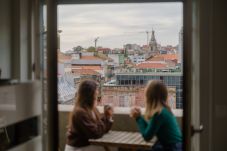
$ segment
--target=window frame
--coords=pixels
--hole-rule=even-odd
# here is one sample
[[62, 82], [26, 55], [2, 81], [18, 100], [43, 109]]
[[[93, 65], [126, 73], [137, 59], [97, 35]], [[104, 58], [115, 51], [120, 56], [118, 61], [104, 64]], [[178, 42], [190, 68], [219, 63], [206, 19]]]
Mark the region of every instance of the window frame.
[[[181, 2], [182, 4], [182, 8], [184, 7], [183, 4], [184, 4], [182, 0], [141, 0], [143, 1], [137, 0], [115, 0], [114, 2], [102, 0], [84, 0], [86, 1], [80, 0], [58, 0], [58, 5], [66, 5], [79, 4], [83, 4], [87, 5], [92, 4], [102, 4], [106, 5], [117, 4], [125, 3], [124, 4], [136, 3], [140, 4], [145, 3], [150, 3], [159, 2], [164, 3], [173, 2], [171, 3], [177, 2]], [[143, 80], [144, 78], [141, 79], [141, 77], [136, 75], [132, 76], [129, 76], [131, 78], [127, 78], [128, 76], [126, 75], [120, 75], [119, 77], [119, 81], [122, 86], [126, 86], [130, 87], [136, 85], [143, 85], [145, 84], [145, 80]], [[147, 80], [164, 80], [166, 79], [172, 86], [172, 84], [174, 77], [166, 77], [165, 75], [161, 76], [159, 77], [161, 78], [156, 77], [153, 79], [150, 78], [145, 75], [143, 76], [146, 77]], [[115, 110], [114, 114], [121, 114], [126, 112], [120, 112], [122, 111], [121, 109], [117, 110], [119, 109]], [[147, 69], [152, 71], [153, 69], [149, 68], [151, 69]], [[176, 107], [178, 103], [176, 100]], [[180, 110], [184, 110], [182, 109], [177, 109]], [[126, 108], [128, 107], [123, 107]], [[117, 108], [116, 106], [115, 108]], [[129, 106], [128, 108], [130, 108]], [[129, 113], [128, 111], [127, 113]], [[183, 17], [184, 19], [184, 16]], [[184, 25], [183, 26], [184, 28]]]
[[[184, 49], [183, 58], [184, 62], [183, 67], [183, 79], [182, 77], [183, 83], [183, 100], [184, 98], [183, 107], [183, 126], [184, 140], [183, 138], [184, 146], [184, 150], [187, 151], [191, 150], [191, 132], [190, 127], [191, 121], [191, 117], [190, 113], [191, 109], [191, 105], [192, 91], [191, 89], [193, 84], [191, 83], [192, 79], [193, 72], [192, 67], [192, 60], [193, 56], [192, 54], [193, 42], [192, 38], [194, 34], [193, 33], [193, 27], [192, 27], [194, 22], [192, 16], [196, 14], [192, 11], [196, 9], [193, 6], [193, 1], [191, 0], [117, 0], [113, 1], [109, 0], [77, 0], [79, 1], [73, 0], [58, 0], [58, 3], [54, 3], [57, 1], [55, 0], [46, 0], [50, 3], [46, 5], [49, 5], [50, 10], [47, 12], [51, 12], [52, 9], [53, 11], [54, 19], [52, 20], [50, 15], [46, 18], [53, 21], [54, 22], [50, 23], [49, 28], [53, 26], [53, 27], [57, 25], [55, 21], [57, 16], [57, 12], [51, 7], [56, 7], [56, 5], [61, 4], [101, 4], [124, 3], [143, 3], [148, 2], [146, 3], [159, 2], [182, 2], [183, 4], [183, 51]], [[52, 106], [48, 107], [48, 113], [54, 110], [54, 113], [51, 114], [49, 118], [53, 117], [55, 120], [58, 113], [59, 112], [55, 110], [55, 108], [58, 104], [57, 100], [54, 99], [57, 97], [57, 91], [55, 87], [54, 89], [54, 85], [47, 89], [49, 89], [53, 88], [53, 92], [54, 94], [49, 97], [50, 103], [53, 103]], [[53, 37], [52, 42], [47, 42], [52, 46], [57, 45], [56, 43], [57, 39], [56, 35], [54, 35], [49, 37]], [[52, 55], [53, 55], [53, 60], [49, 61], [52, 63], [56, 65], [56, 62], [54, 58], [55, 57], [57, 56], [57, 52], [53, 51]], [[57, 83], [57, 81], [55, 77], [52, 81], [53, 82]], [[51, 32], [51, 34], [55, 33]], [[50, 48], [49, 51], [51, 51]]]

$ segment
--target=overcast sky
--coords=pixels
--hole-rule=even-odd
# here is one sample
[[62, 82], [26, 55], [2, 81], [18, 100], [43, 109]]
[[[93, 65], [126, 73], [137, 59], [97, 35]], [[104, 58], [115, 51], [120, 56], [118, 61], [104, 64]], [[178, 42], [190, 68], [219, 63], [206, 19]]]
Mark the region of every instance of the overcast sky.
[[182, 3], [144, 3], [142, 4], [113, 4], [79, 5], [62, 5], [58, 7], [58, 24], [59, 28], [63, 31], [61, 34], [61, 51], [69, 50], [78, 45], [85, 47], [94, 46], [94, 40], [96, 37], [100, 37], [97, 43], [98, 46], [113, 48], [122, 48], [124, 44], [129, 43], [135, 43], [141, 45], [147, 44], [147, 37], [145, 31], [150, 31], [154, 28], [157, 42], [163, 45], [170, 44], [174, 46], [178, 44], [178, 34], [182, 25]]

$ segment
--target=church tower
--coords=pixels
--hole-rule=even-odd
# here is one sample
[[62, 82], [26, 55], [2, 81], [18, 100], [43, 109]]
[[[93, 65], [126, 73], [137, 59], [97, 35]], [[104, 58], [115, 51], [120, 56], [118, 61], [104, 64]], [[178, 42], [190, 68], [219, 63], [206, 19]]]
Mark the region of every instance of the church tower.
[[151, 38], [149, 44], [150, 49], [152, 53], [157, 53], [158, 52], [156, 39], [155, 38], [155, 32], [153, 29], [152, 32]]

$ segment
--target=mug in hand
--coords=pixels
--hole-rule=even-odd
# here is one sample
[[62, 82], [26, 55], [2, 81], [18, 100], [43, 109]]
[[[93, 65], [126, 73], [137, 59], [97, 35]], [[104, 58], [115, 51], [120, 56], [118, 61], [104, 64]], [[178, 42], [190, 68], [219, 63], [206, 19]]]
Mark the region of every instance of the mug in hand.
[[104, 104], [104, 112], [105, 114], [109, 114], [109, 111], [110, 113], [113, 109], [111, 105], [110, 104], [106, 104], [105, 106]]
[[97, 102], [99, 102], [100, 104], [102, 97], [100, 96], [97, 97]]

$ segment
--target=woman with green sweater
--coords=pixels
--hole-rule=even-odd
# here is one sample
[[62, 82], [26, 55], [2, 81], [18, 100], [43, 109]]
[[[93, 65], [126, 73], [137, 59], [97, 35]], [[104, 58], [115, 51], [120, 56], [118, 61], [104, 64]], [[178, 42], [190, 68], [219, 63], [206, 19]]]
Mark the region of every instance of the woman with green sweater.
[[155, 135], [158, 139], [157, 143], [152, 147], [151, 151], [182, 151], [182, 134], [177, 122], [176, 119], [171, 111], [171, 110], [167, 103], [168, 93], [166, 86], [161, 82], [159, 81], [150, 81], [147, 86], [145, 92], [146, 104], [145, 115], [141, 117], [141, 112], [140, 108], [136, 107], [132, 108], [131, 112], [131, 116], [136, 119], [137, 124], [139, 128], [140, 132], [145, 140], [147, 141], [151, 140]]

